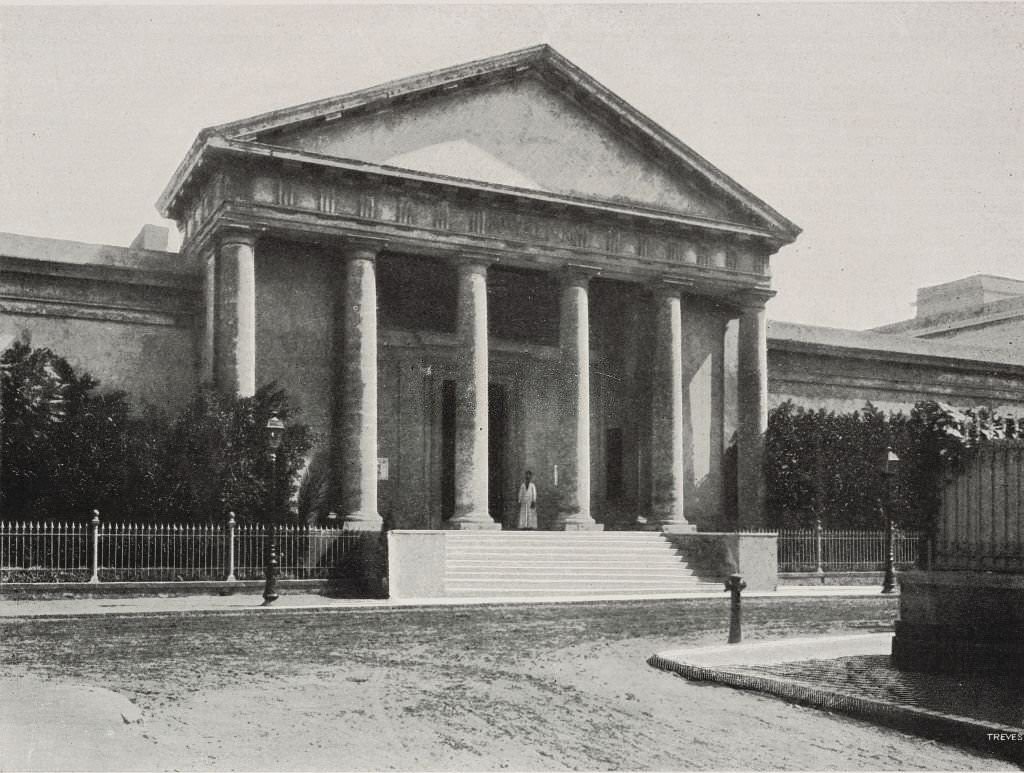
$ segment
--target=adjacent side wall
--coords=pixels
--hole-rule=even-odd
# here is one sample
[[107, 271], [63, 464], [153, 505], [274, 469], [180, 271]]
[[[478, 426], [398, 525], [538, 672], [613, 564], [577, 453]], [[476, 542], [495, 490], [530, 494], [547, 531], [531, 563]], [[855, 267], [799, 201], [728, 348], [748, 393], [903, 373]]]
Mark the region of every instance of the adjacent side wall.
[[883, 411], [909, 411], [917, 401], [932, 400], [963, 407], [985, 406], [1002, 412], [1019, 413], [1024, 406], [1024, 358], [1010, 352], [873, 333], [774, 322], [768, 327], [770, 405], [774, 406], [788, 400], [805, 407], [847, 412], [861, 409], [868, 400]]
[[138, 403], [149, 403], [173, 413], [183, 406], [197, 383], [196, 340], [196, 315], [200, 307], [200, 288], [197, 275], [175, 254], [0, 234], [0, 337], [10, 336], [36, 347], [47, 347], [66, 359], [80, 372], [87, 372], [100, 381], [101, 389], [126, 391]]

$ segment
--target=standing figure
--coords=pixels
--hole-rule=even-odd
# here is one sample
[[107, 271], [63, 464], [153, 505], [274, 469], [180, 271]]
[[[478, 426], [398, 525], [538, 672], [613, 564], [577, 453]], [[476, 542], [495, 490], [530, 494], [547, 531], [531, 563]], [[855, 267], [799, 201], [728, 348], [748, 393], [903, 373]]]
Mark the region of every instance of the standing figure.
[[537, 529], [536, 509], [537, 493], [536, 487], [532, 480], [532, 472], [527, 470], [524, 475], [524, 480], [519, 489], [518, 500], [519, 507], [517, 525], [517, 529]]

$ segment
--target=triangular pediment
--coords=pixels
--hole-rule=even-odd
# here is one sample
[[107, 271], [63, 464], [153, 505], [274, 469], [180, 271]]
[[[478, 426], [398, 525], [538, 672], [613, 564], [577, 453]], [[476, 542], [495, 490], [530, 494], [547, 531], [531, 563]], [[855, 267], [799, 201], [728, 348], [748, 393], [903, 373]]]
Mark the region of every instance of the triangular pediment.
[[[676, 215], [745, 225], [775, 233], [785, 242], [797, 236], [798, 227], [545, 45], [389, 83], [354, 93], [265, 114], [204, 130], [197, 142], [216, 137], [435, 176], [595, 202], [607, 202]], [[164, 201], [175, 187], [173, 180]]]
[[365, 112], [324, 123], [281, 128], [254, 139], [264, 143], [329, 156], [548, 193], [635, 205], [662, 211], [728, 221], [746, 219], [732, 200], [701, 185], [698, 176], [681, 164], [665, 165], [622, 133], [601, 122], [538, 78], [524, 77], [475, 88], [455, 89], [383, 112]]

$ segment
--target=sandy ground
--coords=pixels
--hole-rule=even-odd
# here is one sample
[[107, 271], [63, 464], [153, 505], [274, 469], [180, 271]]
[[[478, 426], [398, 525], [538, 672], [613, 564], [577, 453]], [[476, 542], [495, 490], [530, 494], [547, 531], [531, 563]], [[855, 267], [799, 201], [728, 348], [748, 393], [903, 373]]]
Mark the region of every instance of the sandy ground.
[[[2, 626], [0, 652], [10, 665], [0, 685], [0, 766], [5, 770], [488, 770], [637, 769], [938, 770], [1007, 769], [1005, 763], [841, 717], [718, 686], [692, 683], [646, 666], [645, 659], [657, 650], [722, 641], [721, 616], [692, 604], [691, 620], [679, 624], [679, 605], [570, 608], [348, 614], [157, 620], [42, 621]], [[774, 636], [810, 612], [839, 619], [814, 622], [810, 631], [863, 629], [891, 612], [873, 601], [845, 602], [845, 610], [813, 609], [800, 601], [765, 609], [761, 633]], [[7, 657], [48, 640], [52, 650]]]

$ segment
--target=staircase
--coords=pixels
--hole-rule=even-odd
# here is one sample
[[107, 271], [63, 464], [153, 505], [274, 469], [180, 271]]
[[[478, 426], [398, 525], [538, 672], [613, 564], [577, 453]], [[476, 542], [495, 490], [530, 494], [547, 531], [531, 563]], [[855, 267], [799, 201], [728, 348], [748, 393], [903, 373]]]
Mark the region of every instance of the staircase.
[[613, 596], [624, 595], [645, 596], [722, 590], [716, 572], [705, 573], [702, 568], [692, 567], [666, 537], [656, 532], [633, 532], [454, 531], [446, 533], [445, 594], [450, 597], [500, 597]]

